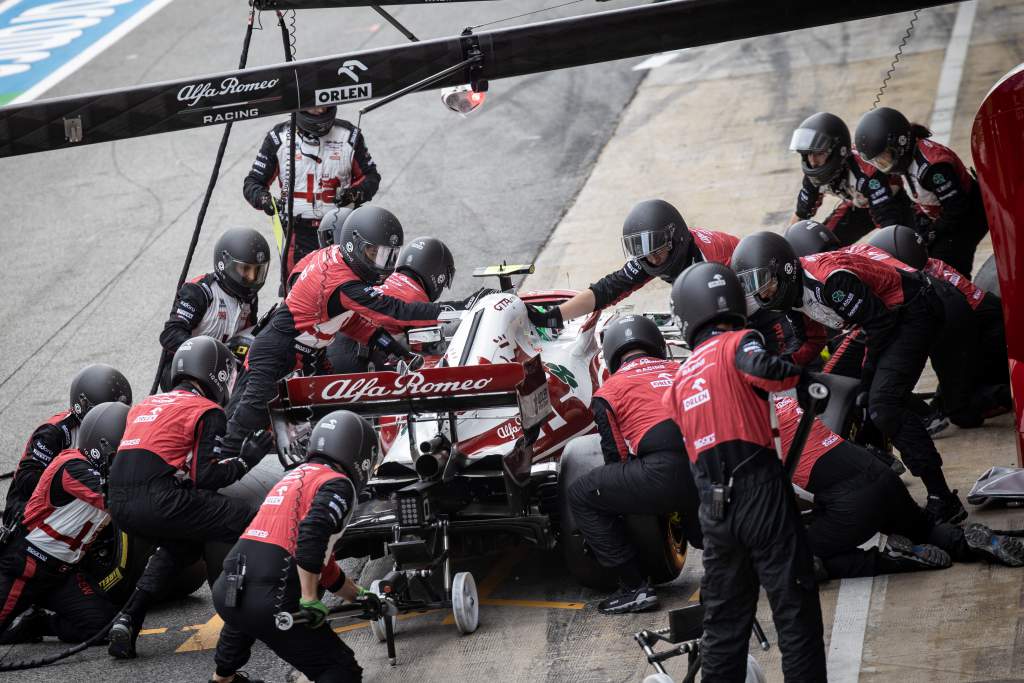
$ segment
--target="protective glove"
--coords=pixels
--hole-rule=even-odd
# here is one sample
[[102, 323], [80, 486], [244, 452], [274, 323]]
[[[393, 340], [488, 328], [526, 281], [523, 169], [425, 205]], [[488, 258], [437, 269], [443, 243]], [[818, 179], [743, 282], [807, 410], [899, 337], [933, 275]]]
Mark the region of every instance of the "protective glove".
[[564, 327], [564, 321], [560, 309], [557, 305], [553, 306], [540, 306], [532, 304], [527, 304], [527, 314], [530, 321], [534, 326], [551, 329], [558, 329]]
[[245, 463], [248, 469], [255, 467], [270, 450], [274, 442], [274, 437], [270, 430], [261, 430], [246, 438], [242, 444], [239, 452], [239, 456]]
[[265, 191], [258, 197], [259, 208], [265, 212], [269, 216], [273, 216], [275, 213], [273, 198], [269, 191]]
[[339, 207], [350, 205], [357, 207], [369, 200], [364, 197], [364, 193], [362, 187], [349, 187], [335, 192], [334, 204]]
[[317, 599], [312, 600], [300, 599], [299, 605], [302, 616], [307, 619], [306, 626], [311, 629], [316, 629], [324, 624], [328, 615], [328, 609], [321, 600]]
[[915, 218], [915, 223], [914, 230], [917, 234], [919, 239], [923, 245], [927, 248], [931, 247], [936, 240], [937, 234], [934, 228], [934, 222], [927, 216], [923, 214], [917, 214]]

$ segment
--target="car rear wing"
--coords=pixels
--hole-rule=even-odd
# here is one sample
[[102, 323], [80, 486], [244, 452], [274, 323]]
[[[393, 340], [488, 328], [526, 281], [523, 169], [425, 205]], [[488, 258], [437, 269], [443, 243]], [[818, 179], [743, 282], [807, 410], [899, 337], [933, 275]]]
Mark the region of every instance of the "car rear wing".
[[543, 367], [539, 355], [523, 363], [519, 362], [452, 367], [434, 367], [411, 372], [376, 372], [290, 378], [281, 383], [278, 398], [269, 405], [272, 413], [302, 414], [306, 417], [318, 418], [334, 410], [343, 409], [367, 416], [404, 415], [426, 413], [440, 413], [498, 407], [518, 407], [524, 430], [543, 422], [552, 411]]

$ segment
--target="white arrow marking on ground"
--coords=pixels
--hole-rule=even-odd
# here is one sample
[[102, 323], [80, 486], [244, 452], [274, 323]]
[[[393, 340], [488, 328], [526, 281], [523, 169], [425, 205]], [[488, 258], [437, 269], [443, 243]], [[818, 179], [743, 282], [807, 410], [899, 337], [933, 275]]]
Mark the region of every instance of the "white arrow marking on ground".
[[666, 52], [655, 54], [632, 68], [633, 71], [654, 69], [669, 63], [681, 54], [685, 50], [676, 50], [674, 51]]

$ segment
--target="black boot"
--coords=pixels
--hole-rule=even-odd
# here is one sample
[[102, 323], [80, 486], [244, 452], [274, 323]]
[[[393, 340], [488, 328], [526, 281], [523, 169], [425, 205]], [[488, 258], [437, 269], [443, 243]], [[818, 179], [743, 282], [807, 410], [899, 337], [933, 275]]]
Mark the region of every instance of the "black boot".
[[109, 639], [108, 654], [116, 659], [133, 659], [137, 657], [136, 644], [140, 628], [129, 614], [121, 612], [116, 619], [108, 634]]
[[927, 498], [926, 511], [937, 524], [943, 523], [956, 524], [963, 522], [968, 514], [958, 496], [958, 490], [953, 490], [947, 495], [940, 495], [930, 494]]
[[608, 614], [618, 614], [630, 612], [639, 612], [656, 608], [659, 602], [656, 594], [648, 582], [644, 581], [640, 586], [633, 588], [620, 585], [618, 591], [599, 603], [598, 608], [601, 613]]
[[952, 566], [952, 560], [947, 552], [936, 546], [925, 544], [915, 544], [905, 537], [897, 535], [889, 535], [882, 553], [888, 558], [895, 561], [902, 568], [908, 571], [912, 571], [920, 569], [943, 569]]
[[964, 536], [968, 546], [977, 553], [983, 553], [1001, 564], [1012, 567], [1019, 567], [1024, 566], [1024, 546], [1019, 539], [999, 534], [983, 524], [973, 523], [964, 528]]
[[44, 610], [34, 606], [23, 612], [12, 621], [8, 627], [0, 636], [0, 645], [9, 645], [25, 643], [40, 643], [45, 635], [54, 635], [49, 626], [49, 614]]
[[[242, 671], [236, 671], [229, 683], [266, 683], [261, 679], [253, 679], [248, 676], [248, 674]], [[208, 683], [217, 683], [214, 679], [210, 679]]]

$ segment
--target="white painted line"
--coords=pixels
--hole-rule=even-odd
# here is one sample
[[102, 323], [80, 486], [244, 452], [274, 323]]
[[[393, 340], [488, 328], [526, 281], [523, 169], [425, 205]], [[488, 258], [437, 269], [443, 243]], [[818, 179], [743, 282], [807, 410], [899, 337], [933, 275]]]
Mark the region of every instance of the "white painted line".
[[956, 16], [941, 68], [937, 93], [930, 125], [935, 140], [941, 144], [949, 144], [962, 76], [977, 8], [977, 0], [968, 0], [959, 4]]
[[842, 579], [837, 600], [827, 658], [827, 675], [830, 683], [858, 683], [864, 640], [873, 582], [873, 577]]
[[0, 14], [2, 14], [13, 7], [18, 4], [22, 0], [5, 0], [2, 2], [0, 2]]
[[656, 54], [648, 58], [642, 62], [636, 65], [631, 69], [634, 71], [645, 70], [657, 68], [669, 63], [681, 54], [682, 50], [666, 52]]
[[61, 81], [69, 76], [130, 32], [173, 0], [154, 0], [66, 63], [57, 69], [51, 74], [13, 100], [8, 104], [18, 104], [32, 101]]

